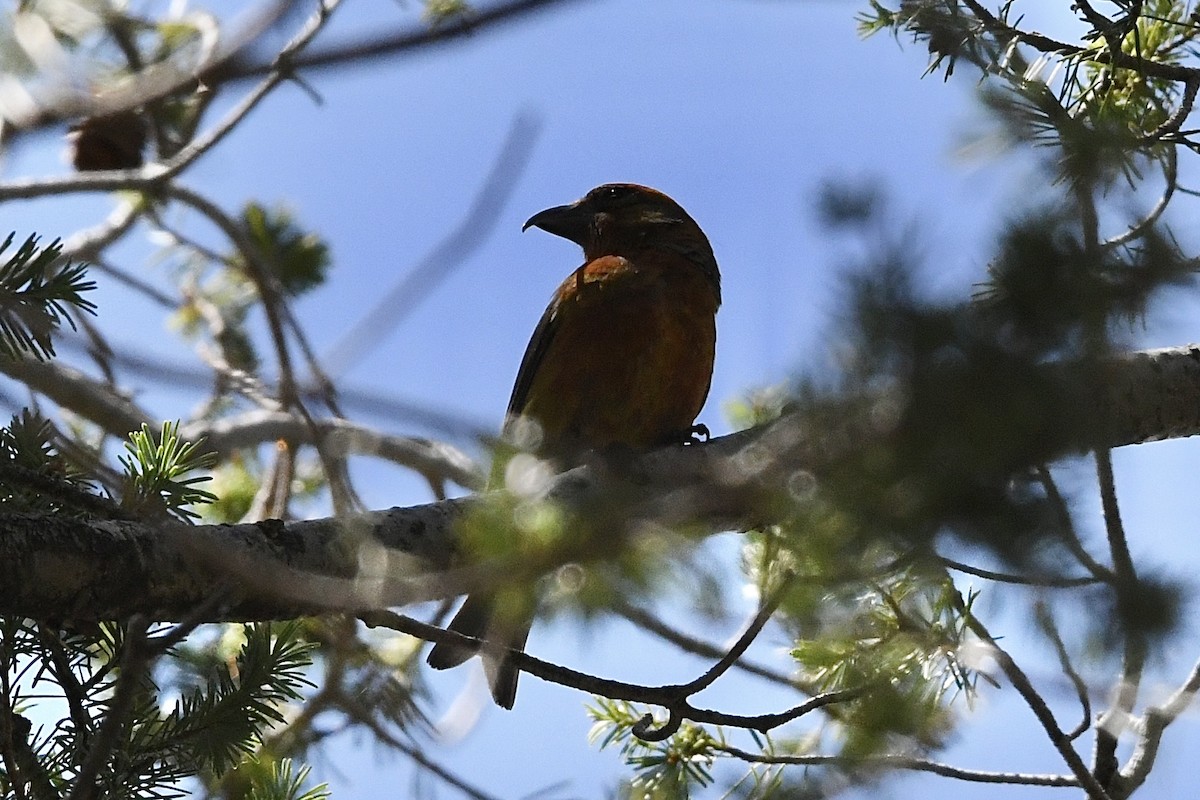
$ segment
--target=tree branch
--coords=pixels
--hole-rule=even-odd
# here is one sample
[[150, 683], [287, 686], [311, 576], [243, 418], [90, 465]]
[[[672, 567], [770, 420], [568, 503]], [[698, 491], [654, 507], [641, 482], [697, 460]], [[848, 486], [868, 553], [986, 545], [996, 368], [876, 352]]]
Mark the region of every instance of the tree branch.
[[1163, 703], [1147, 709], [1142, 721], [1141, 736], [1119, 778], [1120, 797], [1129, 797], [1144, 783], [1154, 765], [1163, 733], [1194, 701], [1200, 690], [1200, 660], [1193, 667], [1184, 684]]
[[[467, 568], [454, 567], [458, 545], [453, 526], [473, 501], [468, 499], [308, 521], [166, 528], [130, 521], [99, 521], [27, 515], [0, 516], [0, 613], [91, 619], [125, 618], [139, 610], [156, 619], [178, 618], [209, 595], [213, 581], [234, 579], [240, 594], [221, 612], [220, 619], [278, 619], [335, 609], [358, 611], [446, 597], [514, 575], [531, 577], [565, 560], [600, 557], [589, 542], [563, 541], [560, 549]], [[698, 445], [665, 448], [633, 458], [621, 476], [583, 467], [562, 474], [548, 487], [544, 499], [584, 519], [602, 509], [608, 536], [633, 535], [648, 521], [701, 535], [765, 524], [798, 470], [815, 473], [879, 435], [873, 421], [848, 418], [836, 429], [787, 414], [775, 422]], [[1109, 379], [1104, 396], [1088, 395], [1073, 407], [1114, 445], [1200, 433], [1200, 346], [1129, 354], [1106, 365]], [[14, 363], [36, 374], [61, 368], [54, 365], [0, 361], [0, 369], [12, 370]], [[139, 412], [130, 429], [145, 420]], [[1043, 453], [1047, 459], [1067, 453]], [[119, 407], [127, 415], [132, 403]]]
[[1058, 724], [1045, 700], [1013, 658], [1002, 648], [978, 619], [962, 608], [969, 629], [990, 647], [993, 656], [1009, 681], [1021, 696], [1042, 725], [1051, 742], [1075, 777], [1078, 783], [1087, 793], [1091, 800], [1111, 800], [1106, 789], [1089, 770], [1072, 744], [1071, 740]]
[[[153, 65], [137, 74], [125, 77], [118, 86], [85, 95], [81, 93], [70, 94], [64, 102], [41, 107], [31, 114], [7, 121], [20, 132], [29, 132], [72, 118], [117, 114], [199, 86], [216, 87], [271, 75], [280, 67], [278, 57], [259, 58], [247, 53], [249, 48], [277, 16], [279, 3], [270, 6], [245, 28], [228, 37], [230, 44], [213, 53], [202, 63], [194, 67], [172, 63]], [[297, 72], [369, 64], [376, 58], [411, 54], [468, 40], [484, 31], [529, 19], [555, 6], [566, 5], [572, 0], [510, 0], [432, 25], [426, 24], [304, 52], [295, 52], [287, 61], [285, 78], [294, 77]]]
[[989, 771], [966, 769], [903, 754], [886, 754], [850, 758], [836, 755], [818, 754], [792, 756], [754, 753], [729, 745], [719, 745], [716, 749], [743, 760], [754, 763], [809, 766], [839, 766], [851, 768], [880, 767], [935, 773], [940, 776], [971, 782], [1059, 787], [1079, 787], [1079, 781], [1071, 776]]

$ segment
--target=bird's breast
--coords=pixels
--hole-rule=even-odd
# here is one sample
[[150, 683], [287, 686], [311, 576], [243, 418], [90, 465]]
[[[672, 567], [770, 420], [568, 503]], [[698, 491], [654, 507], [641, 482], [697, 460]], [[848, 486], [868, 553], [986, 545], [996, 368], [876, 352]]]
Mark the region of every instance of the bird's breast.
[[548, 449], [602, 448], [617, 445], [640, 449], [682, 440], [703, 405], [710, 386], [715, 350], [716, 297], [698, 269], [643, 270], [622, 258], [591, 263], [572, 275], [560, 288], [549, 312], [556, 315], [554, 336], [533, 378], [522, 415], [539, 422]]

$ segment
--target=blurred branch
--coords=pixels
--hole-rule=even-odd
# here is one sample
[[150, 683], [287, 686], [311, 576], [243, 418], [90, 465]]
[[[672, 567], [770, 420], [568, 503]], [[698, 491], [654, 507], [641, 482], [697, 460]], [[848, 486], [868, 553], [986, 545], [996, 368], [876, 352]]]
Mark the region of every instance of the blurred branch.
[[[371, 37], [307, 53], [292, 60], [292, 68], [308, 70], [344, 66], [353, 66], [376, 58], [424, 51], [468, 38], [487, 29], [494, 29], [532, 17], [555, 6], [565, 6], [579, 0], [512, 0], [483, 8], [473, 7], [455, 18], [413, 30], [404, 30]], [[219, 84], [260, 76], [271, 69], [270, 62], [233, 59], [203, 75], [206, 83]]]
[[1095, 777], [1104, 787], [1112, 787], [1118, 776], [1117, 750], [1120, 734], [1126, 730], [1136, 702], [1147, 654], [1146, 632], [1129, 623], [1127, 616], [1135, 606], [1138, 580], [1117, 500], [1111, 453], [1107, 448], [1096, 449], [1095, 457], [1103, 514], [1115, 576], [1113, 586], [1118, 611], [1127, 618], [1120, 620], [1124, 635], [1121, 672], [1112, 706], [1103, 713], [1097, 723], [1095, 758]]
[[423, 258], [335, 343], [325, 361], [338, 366], [334, 378], [351, 370], [370, 350], [386, 343], [388, 334], [413, 312], [438, 284], [448, 279], [487, 238], [494, 229], [501, 213], [526, 167], [541, 129], [540, 118], [523, 111], [515, 117], [492, 167], [460, 223], [448, 232], [431, 252]]
[[[158, 418], [124, 414], [93, 416], [88, 409], [95, 403], [104, 408], [110, 402], [128, 410], [131, 406], [120, 397], [106, 398], [101, 395], [111, 387], [74, 368], [54, 362], [41, 366], [18, 362], [0, 360], [0, 372], [48, 396], [58, 404], [98, 424], [109, 433], [122, 437], [130, 430], [140, 427], [141, 421]], [[465, 420], [449, 411], [431, 408], [390, 395], [377, 394], [363, 389], [340, 390], [339, 395], [346, 404], [362, 412], [394, 420], [404, 420], [459, 439], [475, 439], [486, 436], [493, 428], [482, 423]], [[212, 382], [212, 371], [173, 363], [167, 360], [122, 348], [111, 355], [112, 364], [131, 373], [156, 380], [168, 386], [208, 388]], [[67, 336], [61, 342], [63, 351], [83, 350], [78, 340]], [[134, 428], [122, 428], [128, 418], [140, 419]], [[305, 387], [302, 394], [307, 398], [311, 390]], [[82, 397], [74, 397], [76, 391], [84, 393]]]
[[195, 138], [165, 163], [159, 176], [163, 180], [174, 177], [223, 139], [272, 91], [281, 83], [293, 76], [295, 58], [323, 28], [341, 0], [318, 0], [318, 7], [298, 33], [274, 57], [263, 81], [245, 96], [226, 114], [225, 118], [203, 134]]
[[1092, 719], [1092, 708], [1087, 686], [1071, 662], [1070, 656], [1063, 641], [1049, 607], [1040, 601], [1035, 604], [1035, 616], [1039, 627], [1049, 640], [1054, 648], [1063, 672], [1067, 676], [1076, 692], [1081, 708], [1081, 719], [1077, 726], [1067, 734], [1069, 739], [1075, 740], [1091, 727]]
[[1087, 551], [1077, 533], [1070, 510], [1049, 469], [1045, 465], [1037, 467], [1036, 473], [1050, 503], [1058, 522], [1058, 529], [1063, 533], [1064, 543], [1073, 556], [1099, 581], [1112, 582], [1115, 578], [1112, 570], [1096, 561]]
[[714, 748], [720, 751], [751, 763], [809, 766], [821, 766], [828, 765], [855, 768], [881, 767], [933, 773], [941, 776], [970, 782], [1057, 787], [1079, 787], [1079, 781], [1071, 776], [989, 771], [966, 769], [903, 754], [886, 754], [849, 757], [817, 754], [795, 755], [780, 755], [749, 752], [733, 746], [721, 744]]
[[[226, 136], [272, 91], [292, 74], [291, 60], [304, 48], [321, 29], [340, 0], [321, 0], [317, 9], [301, 30], [279, 53], [265, 79], [238, 102], [221, 121], [193, 140], [165, 162], [150, 164], [137, 169], [100, 171], [54, 178], [34, 178], [0, 185], [0, 201], [88, 191], [151, 190], [176, 176], [207, 152]], [[133, 108], [153, 98], [139, 96], [121, 108]], [[196, 80], [190, 76], [188, 82]]]
[[124, 198], [104, 221], [92, 227], [78, 231], [65, 239], [60, 257], [62, 263], [69, 261], [92, 261], [99, 257], [103, 250], [126, 234], [137, 221], [142, 211], [141, 204]]
[[[209, 54], [204, 63], [185, 68], [177, 64], [153, 65], [127, 80], [117, 89], [91, 96], [72, 95], [67, 103], [41, 107], [32, 117], [10, 121], [19, 133], [29, 132], [75, 118], [117, 114], [200, 86], [212, 88], [279, 73], [283, 79], [293, 78], [298, 72], [338, 67], [351, 67], [370, 63], [377, 58], [415, 53], [461, 41], [488, 30], [529, 19], [555, 6], [566, 5], [579, 0], [515, 0], [471, 11], [438, 23], [367, 37], [309, 52], [292, 51], [284, 64], [275, 53], [265, 59], [251, 52], [251, 45], [281, 17], [281, 12], [299, 5], [291, 0], [268, 4], [243, 30], [230, 37], [229, 44]], [[317, 14], [328, 13], [329, 5]]]
[[[132, 71], [106, 87], [94, 87], [91, 91], [61, 90], [37, 103], [35, 108], [4, 121], [9, 131], [30, 132], [68, 119], [117, 115], [163, 99], [173, 94], [204, 84], [203, 75], [225, 62], [236, 58], [264, 34], [272, 30], [287, 17], [287, 12], [301, 5], [297, 0], [271, 0], [248, 14], [249, 18], [242, 27], [222, 37], [209, 17], [204, 26], [207, 40], [199, 50], [195, 63], [183, 63], [186, 59], [175, 57], [149, 64], [144, 63], [133, 42], [116, 25], [106, 25], [107, 31], [124, 54]], [[261, 75], [270, 71], [271, 64], [265, 63]]]
[[467, 488], [477, 489], [482, 487], [484, 479], [483, 469], [466, 454], [450, 445], [422, 438], [390, 435], [341, 419], [320, 419], [312, 426], [288, 413], [254, 409], [243, 414], [212, 421], [193, 422], [182, 427], [180, 434], [186, 440], [204, 439], [206, 448], [227, 457], [232, 451], [282, 439], [296, 443], [315, 444], [318, 436], [326, 448], [342, 457], [353, 454], [376, 456], [424, 474], [438, 475]]
[[58, 405], [73, 412], [95, 424], [108, 433], [122, 437], [146, 424], [151, 424], [155, 418], [127, 397], [118, 393], [108, 384], [58, 361], [40, 362], [30, 359], [12, 360], [0, 358], [0, 373], [51, 399]]
[[[361, 425], [338, 419], [317, 419], [310, 425], [290, 414], [278, 411], [254, 410], [235, 416], [212, 421], [190, 423], [184, 427], [184, 435], [189, 441], [204, 437], [209, 447], [227, 458], [234, 449], [253, 447], [280, 439], [329, 447], [342, 456], [353, 455], [375, 456], [412, 469], [423, 475], [443, 478], [468, 488], [478, 488], [482, 482], [482, 469], [467, 455], [451, 445], [427, 439], [384, 434]], [[0, 371], [52, 400], [58, 405], [97, 425], [108, 434], [121, 438], [145, 424], [155, 425], [157, 418], [117, 392], [107, 383], [57, 361], [11, 360], [0, 359]]]
[[1022, 575], [999, 572], [969, 565], [943, 556], [938, 556], [938, 561], [948, 569], [972, 575], [997, 582], [1051, 588], [1074, 588], [1100, 583], [1099, 579], [1093, 576], [1065, 577], [1042, 575]]
[[1142, 720], [1141, 735], [1119, 779], [1120, 796], [1128, 797], [1143, 784], [1152, 769], [1158, 753], [1162, 735], [1169, 726], [1194, 703], [1197, 695], [1200, 691], [1200, 662], [1196, 662], [1183, 685], [1162, 704], [1148, 708]]

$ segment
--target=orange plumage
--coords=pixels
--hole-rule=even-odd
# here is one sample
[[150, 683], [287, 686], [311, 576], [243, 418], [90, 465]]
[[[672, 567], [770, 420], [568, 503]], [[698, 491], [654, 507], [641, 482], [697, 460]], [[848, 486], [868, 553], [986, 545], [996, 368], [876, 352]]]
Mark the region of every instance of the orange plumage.
[[[533, 334], [522, 361], [509, 405], [506, 432], [519, 417], [536, 422], [542, 432], [539, 453], [567, 463], [584, 451], [618, 447], [642, 449], [686, 441], [709, 390], [715, 349], [715, 315], [721, 300], [719, 271], [709, 241], [696, 223], [675, 201], [658, 191], [633, 184], [607, 184], [592, 190], [580, 202], [541, 211], [525, 223], [576, 242], [583, 248], [585, 262], [560, 285]], [[472, 594], [449, 626], [451, 630], [522, 649], [529, 626], [497, 636], [490, 628], [493, 610], [491, 598]], [[508, 659], [484, 657], [495, 702], [511, 709], [519, 673]], [[441, 643], [432, 649], [427, 661], [437, 669], [465, 662], [475, 651]]]

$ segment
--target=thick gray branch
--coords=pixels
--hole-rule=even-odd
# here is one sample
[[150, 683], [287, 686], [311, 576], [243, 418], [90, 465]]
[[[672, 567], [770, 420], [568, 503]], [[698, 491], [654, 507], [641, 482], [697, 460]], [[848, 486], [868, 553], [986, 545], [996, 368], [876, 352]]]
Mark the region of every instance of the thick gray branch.
[[[0, 516], [0, 614], [82, 619], [125, 617], [138, 611], [156, 619], [175, 619], [222, 590], [229, 595], [212, 617], [223, 619], [283, 618], [331, 609], [358, 611], [450, 596], [527, 565], [499, 564], [462, 567], [455, 563], [455, 524], [473, 500], [456, 500], [337, 519], [189, 527], [117, 521], [91, 522], [60, 517]], [[645, 525], [682, 526], [697, 535], [769, 522], [776, 498], [803, 477], [858, 449], [881, 433], [876, 422], [860, 419], [818, 424], [787, 415], [773, 423], [696, 446], [668, 448], [638, 457], [614, 476], [601, 465], [574, 469], [556, 479], [545, 494], [567, 511], [593, 517], [613, 535]], [[1108, 363], [1102, 390], [1079, 397], [1075, 409], [1093, 434], [1073, 447], [1114, 446], [1200, 434], [1200, 345], [1128, 355]], [[1045, 452], [1047, 461], [1070, 451]]]

